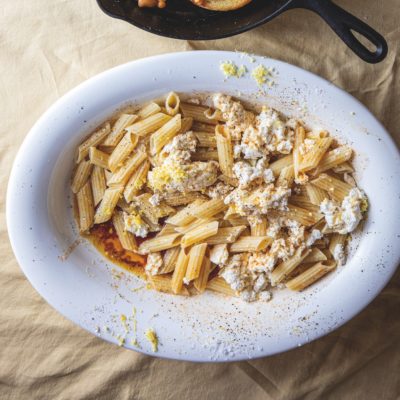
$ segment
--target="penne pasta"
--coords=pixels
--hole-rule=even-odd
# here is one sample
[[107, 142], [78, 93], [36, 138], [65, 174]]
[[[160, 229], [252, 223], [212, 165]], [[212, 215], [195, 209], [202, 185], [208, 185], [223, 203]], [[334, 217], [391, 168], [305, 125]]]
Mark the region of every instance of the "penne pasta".
[[198, 293], [202, 293], [205, 291], [207, 284], [208, 279], [211, 269], [211, 263], [209, 258], [208, 257], [204, 257], [202, 263], [199, 275], [194, 281], [193, 284]]
[[317, 176], [326, 171], [338, 166], [338, 165], [342, 164], [347, 161], [352, 157], [353, 152], [351, 148], [347, 146], [341, 146], [326, 153], [318, 165], [315, 171], [315, 175]]
[[326, 255], [319, 249], [317, 248], [313, 248], [309, 254], [302, 262], [302, 264], [309, 263], [313, 263], [321, 261], [326, 261], [327, 259]]
[[139, 192], [147, 181], [147, 174], [151, 165], [148, 161], [144, 161], [132, 174], [128, 181], [124, 190], [124, 197], [127, 202], [131, 202], [134, 198]]
[[[337, 234], [339, 233], [335, 233], [331, 236], [329, 244], [329, 251], [334, 259], [340, 263], [344, 263], [345, 259], [345, 247], [347, 236], [348, 235]], [[338, 247], [336, 246], [340, 246], [339, 249], [339, 253], [342, 259], [343, 260], [337, 259], [339, 258], [337, 252]]]
[[145, 254], [162, 251], [171, 248], [175, 247], [179, 245], [181, 240], [181, 234], [172, 234], [154, 237], [154, 238], [143, 241], [139, 247], [139, 254]]
[[92, 227], [94, 220], [94, 206], [93, 202], [91, 186], [88, 180], [83, 186], [77, 193], [77, 203], [79, 215], [79, 224], [80, 232], [86, 232]]
[[222, 113], [220, 110], [211, 108], [209, 108], [204, 111], [204, 115], [208, 120], [217, 121], [223, 121]]
[[185, 248], [194, 244], [202, 242], [206, 239], [216, 234], [218, 230], [218, 221], [213, 221], [200, 226], [188, 232], [182, 237], [181, 244], [182, 247]]
[[116, 146], [124, 135], [126, 128], [139, 118], [138, 116], [133, 114], [121, 114], [117, 120], [114, 124], [110, 133], [107, 137], [102, 144], [105, 146]]
[[268, 223], [266, 217], [261, 217], [263, 218], [259, 218], [259, 220], [254, 223], [250, 223], [251, 236], [267, 236], [267, 231]]
[[106, 181], [104, 171], [105, 170], [98, 166], [94, 166], [92, 172], [91, 177], [90, 177], [93, 196], [94, 206], [98, 205], [102, 199], [107, 186], [106, 185]]
[[317, 212], [289, 204], [288, 207], [288, 211], [281, 213], [289, 219], [295, 220], [301, 224], [305, 225], [306, 227], [311, 226], [318, 222], [323, 216], [318, 212]]
[[147, 220], [151, 222], [152, 224], [157, 225], [160, 218], [163, 218], [172, 214], [175, 213], [175, 209], [165, 204], [161, 203], [156, 207], [153, 206], [150, 201], [151, 193], [143, 193], [142, 195], [138, 196], [134, 199], [134, 205], [138, 210], [140, 215], [145, 216]]
[[287, 277], [297, 266], [301, 264], [306, 257], [310, 254], [311, 250], [307, 249], [303, 250], [302, 248], [298, 248], [293, 256], [287, 260], [282, 262], [271, 272], [270, 276], [271, 286], [275, 286]]
[[90, 176], [92, 171], [93, 165], [88, 161], [82, 160], [78, 165], [75, 171], [72, 182], [71, 187], [72, 191], [74, 194], [78, 193], [88, 180]]
[[194, 133], [198, 141], [198, 146], [201, 147], [212, 148], [216, 148], [216, 142], [215, 131], [211, 132], [196, 132], [196, 131], [192, 133]]
[[176, 294], [180, 293], [182, 290], [183, 284], [183, 280], [185, 276], [189, 259], [189, 257], [186, 253], [185, 249], [182, 248], [179, 253], [176, 263], [176, 264], [172, 277], [171, 288], [172, 286], [172, 291]]
[[240, 226], [220, 228], [219, 228], [216, 234], [206, 239], [206, 243], [214, 245], [220, 244], [233, 243], [237, 241], [239, 237], [243, 232], [246, 228], [247, 227], [242, 225]]
[[232, 297], [236, 297], [237, 295], [236, 293], [222, 277], [216, 277], [208, 281], [206, 288], [207, 289]]
[[217, 125], [215, 129], [215, 133], [216, 139], [218, 156], [219, 160], [220, 168], [224, 175], [230, 177], [234, 177], [233, 170], [232, 171], [234, 161], [232, 148], [231, 137], [228, 128], [222, 125]]
[[293, 163], [294, 169], [295, 181], [298, 182], [300, 169], [301, 157], [300, 149], [302, 144], [303, 144], [305, 137], [305, 131], [303, 126], [299, 125], [298, 125], [295, 130], [294, 148], [293, 151]]
[[94, 147], [90, 147], [89, 151], [89, 155], [90, 163], [101, 168], [106, 169], [108, 168], [108, 162], [110, 155]]
[[166, 100], [165, 101], [165, 108], [168, 115], [175, 116], [179, 111], [180, 103], [180, 99], [178, 95], [174, 92], [170, 92], [167, 96]]
[[324, 190], [328, 193], [330, 197], [337, 201], [342, 202], [352, 188], [352, 186], [342, 181], [327, 174], [323, 173], [317, 178], [311, 181], [312, 184]]
[[228, 218], [227, 220], [232, 226], [236, 226], [245, 225], [245, 226], [249, 225], [249, 223], [246, 217], [238, 217], [234, 218]]
[[315, 141], [317, 143], [310, 150], [301, 156], [301, 159], [298, 167], [300, 171], [304, 172], [309, 171], [317, 167], [323, 157], [326, 153], [332, 142], [332, 137], [325, 137], [327, 138], [322, 138]]
[[172, 117], [168, 115], [163, 113], [157, 113], [138, 121], [131, 125], [126, 128], [126, 131], [134, 134], [138, 136], [145, 136], [156, 131], [168, 122]]
[[144, 119], [161, 111], [161, 107], [156, 103], [155, 102], [151, 102], [142, 108], [137, 112], [137, 116], [141, 119]]
[[187, 193], [177, 193], [179, 194], [171, 193], [166, 193], [163, 197], [165, 203], [171, 206], [179, 206], [186, 205], [195, 201], [196, 200], [205, 200], [204, 196], [198, 193], [194, 192], [191, 192]]
[[165, 274], [174, 271], [175, 267], [180, 251], [180, 247], [178, 246], [166, 250], [163, 256], [163, 266], [159, 273], [160, 274]]
[[197, 218], [202, 219], [209, 219], [217, 214], [222, 212], [227, 209], [227, 206], [222, 199], [216, 198], [217, 199], [212, 199], [190, 209], [190, 214]]
[[107, 188], [105, 192], [102, 200], [100, 204], [95, 213], [94, 222], [98, 224], [105, 222], [111, 219], [112, 215], [123, 190], [123, 186]]
[[108, 186], [117, 185], [126, 185], [126, 184], [133, 173], [146, 158], [146, 154], [140, 151], [138, 151], [126, 160], [122, 166], [115, 172], [107, 182]]
[[109, 169], [113, 172], [120, 168], [125, 160], [132, 152], [136, 146], [138, 142], [138, 137], [130, 132], [126, 132], [122, 138], [109, 157], [108, 162], [108, 167], [104, 167]]
[[206, 253], [207, 247], [206, 242], [201, 244], [195, 245], [190, 249], [189, 254], [189, 259], [184, 280], [185, 284], [199, 277], [204, 258]]
[[298, 291], [302, 291], [316, 281], [329, 272], [336, 268], [336, 263], [332, 261], [326, 261], [324, 262], [319, 262], [296, 277], [288, 281], [285, 285], [291, 290]]
[[172, 288], [172, 278], [171, 276], [159, 275], [148, 275], [147, 277], [149, 281], [152, 288], [157, 291], [162, 292], [187, 296], [189, 296], [189, 292], [188, 291], [185, 287], [181, 287], [180, 291], [178, 292], [174, 292]]
[[209, 120], [205, 123], [193, 120], [193, 124], [192, 127], [193, 131], [209, 132], [215, 134], [215, 124], [210, 124]]
[[332, 168], [332, 170], [336, 173], [353, 173], [354, 171], [354, 169], [349, 162], [345, 162]]
[[123, 213], [120, 211], [114, 213], [112, 220], [115, 230], [122, 246], [125, 250], [132, 251], [137, 251], [138, 247], [134, 236], [132, 233], [125, 230], [125, 226]]
[[193, 161], [210, 161], [214, 160], [215, 161], [219, 161], [219, 155], [217, 151], [213, 150], [207, 150], [209, 151], [203, 150], [205, 151], [198, 151], [193, 154], [191, 158], [192, 158]]
[[294, 180], [294, 169], [293, 165], [290, 165], [283, 168], [280, 173], [278, 179], [276, 183], [279, 186], [283, 186], [290, 187], [292, 184]]
[[185, 133], [191, 130], [193, 123], [193, 119], [191, 118], [182, 118], [181, 121], [181, 127], [178, 133], [179, 134]]
[[90, 147], [94, 147], [101, 143], [111, 131], [110, 123], [107, 122], [106, 124], [94, 133], [78, 147], [78, 152], [76, 160], [78, 164], [88, 156]]
[[183, 226], [176, 226], [175, 228], [175, 232], [180, 232], [178, 233], [184, 234], [206, 223], [213, 221], [214, 219], [213, 220], [207, 219], [195, 219], [195, 220], [190, 223], [190, 224]]
[[161, 236], [170, 234], [177, 233], [174, 226], [173, 225], [165, 224], [163, 228], [158, 232], [157, 236]]
[[178, 114], [175, 116], [162, 126], [154, 133], [150, 136], [150, 154], [154, 156], [159, 153], [164, 146], [176, 136], [181, 128], [181, 114]]
[[184, 117], [188, 117], [193, 118], [194, 121], [209, 124], [217, 124], [218, 122], [217, 120], [211, 119], [206, 117], [205, 113], [208, 109], [207, 107], [194, 104], [186, 103], [181, 103], [180, 105], [180, 109]]
[[237, 241], [233, 243], [230, 247], [230, 252], [235, 253], [248, 252], [252, 252], [264, 250], [266, 248], [272, 243], [273, 239], [267, 236], [260, 237], [252, 236], [240, 236]]
[[198, 199], [183, 209], [179, 211], [174, 215], [166, 220], [166, 223], [177, 226], [184, 226], [189, 224], [194, 221], [196, 217], [192, 215], [192, 211], [199, 207], [200, 205], [204, 203], [204, 200]]
[[317, 206], [319, 206], [325, 198], [328, 198], [327, 192], [319, 187], [314, 185], [308, 182], [305, 186], [307, 194], [311, 203]]
[[268, 168], [271, 169], [275, 177], [278, 177], [281, 173], [281, 172], [284, 168], [289, 167], [293, 165], [293, 157], [292, 155], [288, 155], [283, 157], [282, 157], [275, 161], [270, 164]]

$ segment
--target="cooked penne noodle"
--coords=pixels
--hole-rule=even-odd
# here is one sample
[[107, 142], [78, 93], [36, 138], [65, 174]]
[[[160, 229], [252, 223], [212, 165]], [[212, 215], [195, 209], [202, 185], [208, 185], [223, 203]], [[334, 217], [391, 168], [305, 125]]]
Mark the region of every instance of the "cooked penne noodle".
[[290, 290], [299, 291], [303, 290], [319, 279], [326, 274], [336, 268], [336, 263], [333, 261], [326, 261], [324, 262], [319, 262], [296, 277], [288, 281], [286, 285]]
[[328, 152], [324, 156], [318, 165], [315, 171], [315, 175], [317, 176], [324, 172], [333, 168], [349, 160], [352, 156], [353, 151], [350, 147], [346, 146], [341, 146]]
[[174, 271], [175, 267], [178, 257], [180, 251], [180, 247], [178, 246], [166, 250], [163, 256], [163, 264], [162, 268], [159, 273], [160, 274], [165, 274]]
[[273, 239], [267, 236], [260, 237], [252, 236], [240, 236], [237, 241], [233, 243], [230, 247], [230, 252], [234, 253], [249, 252], [259, 251], [263, 250], [267, 247], [272, 243]]
[[125, 226], [123, 214], [120, 210], [114, 213], [112, 220], [115, 230], [122, 246], [126, 250], [133, 251], [137, 251], [138, 247], [134, 235], [130, 232], [125, 230]]
[[275, 177], [278, 177], [281, 173], [281, 172], [284, 168], [289, 167], [293, 165], [293, 157], [291, 154], [286, 156], [282, 157], [275, 161], [270, 164], [268, 168], [271, 169]]
[[108, 168], [108, 162], [110, 155], [94, 147], [90, 147], [89, 151], [89, 155], [90, 163], [101, 168], [106, 169]]
[[220, 168], [224, 175], [230, 177], [234, 177], [233, 171], [232, 169], [234, 161], [232, 148], [231, 137], [228, 128], [222, 125], [217, 125], [215, 129], [218, 156], [219, 160]]
[[145, 153], [139, 151], [136, 152], [124, 162], [124, 163], [111, 177], [107, 182], [108, 186], [115, 185], [126, 185], [126, 184], [133, 173], [139, 166], [147, 157]]
[[333, 198], [333, 199], [337, 201], [342, 202], [352, 188], [352, 186], [342, 181], [327, 174], [323, 173], [317, 178], [311, 181], [312, 184], [328, 192], [329, 196]]
[[171, 193], [166, 193], [163, 197], [163, 198], [166, 203], [167, 204], [171, 206], [179, 206], [186, 205], [195, 201], [196, 200], [205, 200], [204, 196], [203, 196], [199, 193], [194, 192], [190, 192], [188, 193], [177, 193], [179, 194]]
[[233, 177], [230, 177], [225, 175], [221, 175], [217, 178], [221, 181], [229, 185], [234, 187], [238, 187], [239, 186], [239, 182], [237, 178]]
[[182, 247], [185, 248], [194, 244], [202, 242], [206, 239], [217, 234], [218, 228], [218, 221], [213, 221], [200, 226], [188, 232], [182, 237], [181, 244]]
[[288, 207], [288, 211], [281, 213], [288, 218], [296, 221], [306, 226], [307, 227], [312, 225], [319, 221], [323, 217], [320, 213], [310, 210], [289, 204]]
[[94, 147], [101, 143], [111, 131], [111, 128], [110, 123], [107, 122], [106, 124], [94, 133], [78, 147], [78, 152], [76, 160], [76, 163], [80, 163], [82, 160], [86, 158], [89, 153], [89, 151], [90, 147]]
[[148, 275], [147, 277], [153, 289], [154, 289], [160, 292], [170, 293], [182, 295], [187, 296], [189, 296], [189, 292], [188, 292], [187, 288], [182, 286], [179, 292], [174, 292], [172, 288], [172, 278], [171, 276], [159, 275]]
[[192, 215], [192, 211], [199, 207], [199, 206], [205, 202], [204, 200], [198, 199], [183, 209], [179, 211], [174, 215], [166, 220], [166, 223], [177, 226], [184, 226], [189, 224], [194, 221], [196, 217]]
[[127, 202], [131, 202], [138, 193], [143, 187], [147, 180], [147, 174], [151, 165], [148, 161], [144, 161], [132, 174], [127, 183], [124, 192], [124, 196]]
[[297, 266], [301, 264], [306, 257], [311, 253], [311, 249], [307, 249], [303, 250], [302, 248], [298, 248], [293, 256], [287, 260], [282, 262], [274, 269], [270, 275], [270, 279], [272, 286], [275, 286], [287, 277]]
[[160, 236], [155, 237], [141, 243], [139, 247], [139, 254], [146, 254], [150, 253], [157, 252], [178, 246], [181, 240], [181, 234], [177, 233], [178, 234], [172, 234]]
[[75, 171], [72, 182], [71, 187], [73, 193], [75, 194], [79, 192], [79, 191], [85, 184], [88, 180], [91, 174], [93, 167], [93, 165], [88, 161], [82, 160], [78, 165]]
[[303, 126], [299, 125], [298, 125], [295, 130], [295, 135], [293, 153], [293, 159], [294, 173], [296, 182], [298, 181], [299, 177], [301, 158], [300, 148], [305, 138], [305, 131]]
[[167, 96], [166, 100], [165, 101], [165, 107], [166, 111], [169, 115], [174, 116], [179, 113], [180, 100], [179, 96], [174, 92], [170, 92]]
[[215, 131], [213, 132], [193, 132], [195, 135], [198, 141], [198, 146], [201, 147], [212, 148], [216, 148], [216, 142]]
[[125, 128], [126, 128], [139, 118], [137, 115], [129, 114], [121, 114], [117, 120], [114, 124], [110, 133], [107, 137], [102, 144], [106, 146], [116, 146], [119, 142], [123, 136], [125, 132]]
[[267, 231], [268, 223], [266, 217], [263, 217], [254, 223], [250, 223], [251, 236], [267, 236]]
[[207, 289], [232, 297], [236, 297], [237, 295], [236, 293], [222, 277], [216, 277], [208, 281], [206, 288]]
[[181, 114], [177, 114], [166, 123], [162, 126], [154, 133], [150, 136], [150, 154], [154, 156], [154, 155], [158, 154], [165, 145], [176, 136], [181, 128]]
[[189, 259], [184, 280], [185, 284], [199, 277], [203, 260], [205, 256], [207, 248], [207, 244], [205, 243], [192, 246], [189, 252]]
[[182, 118], [181, 121], [181, 127], [178, 133], [179, 134], [185, 133], [191, 130], [193, 123], [193, 119], [191, 118]]
[[92, 227], [94, 220], [94, 206], [93, 202], [91, 186], [89, 181], [87, 181], [82, 188], [78, 191], [77, 196], [77, 201], [79, 216], [79, 224], [80, 232], [86, 232]]
[[214, 160], [215, 161], [219, 161], [219, 155], [217, 151], [213, 150], [207, 150], [202, 151], [198, 151], [192, 155], [192, 160], [195, 161], [210, 161]]
[[111, 219], [112, 215], [123, 190], [123, 186], [107, 188], [105, 192], [102, 200], [99, 206], [96, 211], [94, 219], [95, 224], [99, 224], [107, 221]]
[[177, 259], [175, 268], [172, 276], [172, 280], [171, 285], [173, 292], [177, 294], [181, 292], [182, 290], [183, 284], [183, 280], [185, 276], [189, 259], [189, 257], [186, 253], [186, 250], [182, 248], [180, 251]]
[[249, 223], [246, 217], [237, 217], [233, 218], [228, 218], [227, 221], [233, 226], [238, 226], [243, 225], [248, 226], [249, 224]]
[[215, 198], [208, 201], [204, 202], [196, 207], [190, 208], [190, 214], [197, 218], [203, 219], [207, 219], [212, 217], [219, 213], [220, 213], [227, 209], [227, 206], [222, 199]]
[[204, 116], [208, 119], [214, 121], [223, 121], [222, 113], [220, 110], [211, 108], [208, 108], [208, 109], [204, 111]]
[[331, 236], [329, 244], [329, 250], [333, 257], [336, 258], [336, 246], [342, 246], [343, 251], [346, 243], [347, 235], [337, 234], [339, 233], [335, 233]]
[[211, 269], [211, 263], [209, 258], [204, 256], [199, 275], [194, 281], [193, 284], [198, 293], [202, 293], [205, 291], [207, 284], [208, 279]]
[[354, 171], [354, 169], [349, 162], [345, 162], [332, 168], [332, 170], [336, 173], [353, 173]]
[[317, 206], [319, 206], [325, 198], [328, 198], [327, 192], [319, 187], [316, 186], [308, 182], [305, 186], [307, 193], [308, 196], [311, 203]]
[[126, 132], [122, 138], [109, 157], [108, 162], [108, 168], [113, 172], [120, 168], [127, 157], [129, 156], [136, 146], [138, 142], [138, 137], [130, 132]]
[[212, 246], [210, 250], [210, 261], [215, 264], [218, 265], [223, 265], [227, 260], [227, 256], [229, 256], [228, 248], [228, 244], [219, 244]]
[[313, 248], [309, 254], [302, 262], [302, 264], [307, 263], [313, 263], [321, 261], [326, 261], [327, 259], [326, 255], [319, 249], [317, 248]]
[[156, 103], [155, 102], [151, 102], [142, 108], [137, 112], [137, 114], [140, 119], [144, 119], [152, 115], [160, 112], [161, 111], [161, 107]]
[[165, 224], [163, 228], [158, 232], [157, 236], [161, 236], [170, 234], [177, 233], [174, 226], [173, 225]]
[[134, 134], [138, 136], [145, 136], [156, 131], [168, 122], [172, 117], [168, 115], [163, 113], [157, 113], [138, 121], [131, 125], [126, 128], [126, 131]]
[[206, 239], [206, 243], [214, 245], [219, 244], [233, 243], [237, 241], [239, 237], [243, 232], [246, 228], [247, 227], [242, 225], [240, 226], [220, 228], [219, 228], [216, 234]]
[[290, 197], [290, 204], [300, 207], [308, 211], [311, 211], [314, 215], [319, 214], [319, 206], [315, 205], [311, 203], [308, 196], [297, 195]]
[[180, 109], [184, 117], [189, 117], [193, 118], [194, 121], [196, 121], [208, 124], [216, 124], [219, 122], [216, 120], [210, 119], [205, 116], [205, 112], [209, 109], [207, 107], [194, 104], [186, 103], [181, 103], [180, 105]]
[[204, 123], [197, 121], [194, 120], [193, 123], [192, 127], [193, 131], [209, 132], [215, 134], [215, 124], [210, 124], [210, 122]]
[[98, 205], [102, 199], [107, 186], [106, 185], [106, 181], [104, 171], [105, 170], [98, 166], [94, 166], [92, 172], [90, 179], [91, 181], [92, 190], [93, 196], [94, 206]]
[[309, 151], [302, 156], [298, 167], [300, 171], [304, 172], [309, 171], [317, 167], [323, 157], [326, 153], [332, 142], [332, 137], [325, 137], [327, 138], [322, 138], [316, 141], [316, 145]]
[[144, 193], [135, 198], [134, 205], [138, 210], [140, 215], [145, 216], [148, 221], [151, 221], [152, 224], [157, 225], [160, 218], [163, 218], [172, 214], [175, 213], [175, 209], [165, 204], [161, 203], [155, 207], [151, 204], [150, 200], [151, 194], [149, 193]]
[[178, 233], [184, 234], [204, 224], [212, 221], [216, 219], [195, 219], [195, 220], [190, 223], [190, 224], [183, 226], [176, 226], [175, 228], [175, 232], [180, 232]]
[[292, 184], [294, 180], [294, 169], [293, 165], [291, 165], [283, 168], [280, 173], [277, 181], [277, 185], [280, 186], [285, 186], [290, 187]]

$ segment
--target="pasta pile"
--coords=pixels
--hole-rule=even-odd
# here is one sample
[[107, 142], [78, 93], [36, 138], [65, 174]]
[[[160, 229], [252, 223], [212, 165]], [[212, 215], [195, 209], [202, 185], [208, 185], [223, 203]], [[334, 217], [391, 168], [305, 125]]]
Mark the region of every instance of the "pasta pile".
[[94, 225], [111, 224], [124, 250], [147, 256], [146, 275], [151, 286], [156, 290], [180, 295], [199, 294], [209, 289], [249, 301], [271, 299], [270, 290], [275, 287], [301, 291], [341, 264], [345, 263], [345, 248], [349, 233], [355, 230], [369, 206], [364, 192], [358, 189], [352, 175], [353, 169], [350, 163], [353, 153], [350, 147], [338, 143], [326, 132], [310, 132], [298, 121], [286, 120], [274, 110], [263, 106], [260, 114], [246, 109], [242, 103], [222, 94], [214, 94], [212, 107], [202, 105], [196, 98], [183, 103], [176, 93], [170, 92], [163, 103], [152, 102], [134, 112], [123, 112], [115, 119], [106, 122], [78, 147], [74, 174], [71, 187], [76, 199], [79, 227], [81, 234], [89, 235]]

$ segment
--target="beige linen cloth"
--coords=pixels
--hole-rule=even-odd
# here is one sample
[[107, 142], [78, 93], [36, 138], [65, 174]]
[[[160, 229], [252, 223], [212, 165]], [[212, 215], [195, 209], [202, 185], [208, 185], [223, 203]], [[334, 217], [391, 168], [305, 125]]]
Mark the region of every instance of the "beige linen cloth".
[[150, 55], [193, 49], [209, 49], [240, 50], [257, 53], [289, 62], [323, 76], [361, 100], [383, 123], [400, 145], [400, 77], [399, 73], [400, 9], [399, 0], [342, 0], [337, 2], [382, 32], [389, 42], [390, 50], [387, 60], [377, 65], [368, 65], [355, 57], [317, 16], [302, 10], [289, 12], [260, 28], [233, 38], [207, 42], [187, 42], [158, 37], [106, 16], [97, 6], [95, 0], [2, 0], [0, 11], [0, 164], [0, 176], [2, 188], [0, 195], [0, 399], [241, 399], [251, 400], [272, 399], [395, 399], [400, 397], [400, 270], [392, 279], [385, 289], [366, 309], [340, 329], [317, 341], [280, 355], [254, 361], [220, 364], [200, 364], [163, 360], [145, 356], [108, 344], [79, 328], [53, 310], [34, 290], [23, 275], [13, 255], [8, 239], [5, 222], [5, 190], [13, 159], [27, 132], [42, 113], [59, 97], [86, 79], [113, 66]]

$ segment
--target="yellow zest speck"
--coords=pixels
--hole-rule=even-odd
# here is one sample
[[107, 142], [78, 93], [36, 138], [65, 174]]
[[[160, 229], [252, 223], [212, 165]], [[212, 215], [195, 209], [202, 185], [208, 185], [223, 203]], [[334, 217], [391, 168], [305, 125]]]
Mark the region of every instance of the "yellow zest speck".
[[247, 70], [245, 66], [243, 64], [239, 67], [231, 61], [225, 61], [227, 62], [222, 62], [220, 65], [220, 69], [223, 73], [226, 78], [232, 77], [236, 77], [239, 78], [246, 74]]
[[120, 346], [120, 347], [124, 345], [125, 343], [125, 338], [121, 337], [122, 336], [117, 336], [118, 342], [118, 346]]
[[129, 328], [127, 322], [127, 317], [123, 314], [121, 314], [120, 317], [121, 322], [126, 333], [130, 332], [129, 331]]
[[145, 336], [150, 343], [151, 343], [153, 352], [157, 352], [158, 350], [158, 338], [154, 330], [150, 328], [145, 332]]
[[253, 78], [257, 83], [260, 86], [266, 83], [268, 79], [271, 75], [270, 71], [264, 66], [262, 65], [258, 65], [257, 67], [253, 69], [251, 75]]
[[168, 183], [173, 182], [181, 182], [187, 177], [187, 173], [177, 164], [167, 164], [159, 167], [155, 167], [152, 171], [149, 181], [150, 186], [154, 189], [159, 191], [163, 189]]
[[366, 212], [367, 211], [369, 207], [369, 203], [367, 198], [362, 198], [361, 203], [361, 204], [360, 208], [362, 212]]

